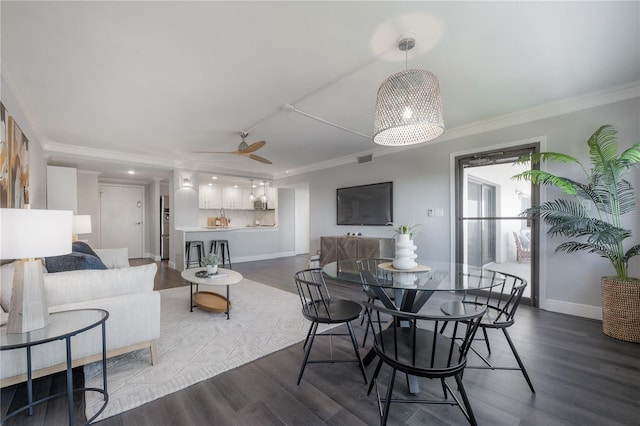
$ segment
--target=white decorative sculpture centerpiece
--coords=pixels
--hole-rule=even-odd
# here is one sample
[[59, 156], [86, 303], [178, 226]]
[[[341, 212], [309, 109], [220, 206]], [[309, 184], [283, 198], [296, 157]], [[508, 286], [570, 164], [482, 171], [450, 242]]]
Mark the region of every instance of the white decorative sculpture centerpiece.
[[417, 256], [415, 252], [416, 247], [413, 242], [413, 237], [418, 225], [402, 225], [396, 226], [392, 223], [389, 223], [393, 226], [396, 233], [395, 240], [395, 258], [392, 264], [395, 269], [402, 270], [409, 270], [414, 268], [418, 265], [415, 261]]

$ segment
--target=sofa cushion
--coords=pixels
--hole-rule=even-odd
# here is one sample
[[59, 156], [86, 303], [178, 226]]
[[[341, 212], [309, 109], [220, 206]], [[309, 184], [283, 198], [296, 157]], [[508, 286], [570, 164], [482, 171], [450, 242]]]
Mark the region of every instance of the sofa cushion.
[[153, 292], [155, 275], [157, 271], [156, 263], [151, 263], [133, 267], [99, 270], [86, 270], [44, 274], [44, 282], [49, 307], [78, 302], [122, 295], [147, 292]]
[[94, 249], [97, 255], [104, 263], [108, 269], [129, 267], [130, 266], [128, 258], [128, 248], [124, 248], [102, 249]]
[[65, 255], [49, 257], [45, 258], [46, 269], [50, 273], [78, 270], [93, 269], [107, 269], [106, 265], [101, 261], [99, 257], [88, 254], [73, 252], [72, 253]]

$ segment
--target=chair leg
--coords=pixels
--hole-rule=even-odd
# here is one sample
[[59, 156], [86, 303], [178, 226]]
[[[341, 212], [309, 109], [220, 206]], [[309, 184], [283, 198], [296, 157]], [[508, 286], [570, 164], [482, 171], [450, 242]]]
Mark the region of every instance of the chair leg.
[[[370, 315], [369, 310], [369, 308], [366, 308], [363, 314], [360, 324], [362, 326], [364, 323], [365, 319], [365, 315]], [[367, 303], [373, 303], [373, 298], [369, 297], [367, 300]]]
[[445, 384], [445, 380], [443, 377], [441, 380], [441, 384], [443, 389], [444, 399], [447, 399], [448, 394], [447, 392], [447, 388]]
[[391, 400], [393, 390], [396, 374], [396, 369], [392, 369], [388, 386], [387, 391], [384, 409], [381, 421], [381, 426], [385, 426], [387, 423]]
[[299, 374], [297, 382], [297, 385], [299, 385], [303, 375], [309, 356], [313, 343], [318, 325], [319, 324], [314, 322], [312, 325], [312, 330], [308, 344], [309, 343], [305, 350], [305, 353], [302, 365]]
[[458, 387], [458, 391], [460, 392], [464, 405], [465, 410], [464, 411], [469, 422], [473, 426], [477, 426], [477, 422], [474, 415], [467, 395], [463, 385], [461, 375], [457, 374], [454, 376]]
[[307, 344], [311, 335], [313, 327], [314, 327], [314, 323], [311, 323], [309, 330], [306, 337], [305, 342], [303, 346], [303, 349], [306, 349]]
[[379, 360], [377, 365], [374, 371], [367, 393], [369, 396], [373, 388], [374, 384], [381, 369], [383, 361]]
[[[367, 340], [369, 330], [372, 323], [368, 320], [365, 328], [365, 332], [362, 343], [362, 347], [364, 348]], [[366, 310], [364, 314], [368, 315], [370, 318], [371, 312]]]
[[360, 368], [365, 382], [366, 385], [367, 383], [366, 372], [360, 355], [356, 337], [352, 326], [350, 322], [347, 322], [347, 325], [353, 346], [357, 359]]
[[517, 362], [532, 392], [535, 393], [535, 391], [531, 381], [523, 363], [508, 333], [506, 328], [502, 328], [502, 330], [512, 351]]
[[448, 321], [445, 321], [442, 326], [440, 330], [440, 334], [443, 334], [448, 324]]
[[487, 331], [488, 330], [484, 327], [482, 327], [482, 329], [486, 346], [489, 354], [491, 354], [491, 350], [488, 336]]

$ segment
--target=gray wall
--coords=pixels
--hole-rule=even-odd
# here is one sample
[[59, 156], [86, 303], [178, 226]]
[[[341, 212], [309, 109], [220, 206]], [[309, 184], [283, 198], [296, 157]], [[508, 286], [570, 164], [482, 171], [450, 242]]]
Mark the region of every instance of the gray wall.
[[[588, 165], [587, 139], [601, 124], [612, 124], [618, 129], [621, 149], [625, 149], [640, 140], [640, 97], [629, 100], [461, 138], [418, 147], [374, 158], [373, 162], [359, 165], [354, 163], [278, 180], [277, 185], [285, 185], [308, 180], [310, 195], [310, 252], [319, 249], [321, 235], [344, 235], [348, 232], [361, 232], [366, 236], [391, 236], [387, 227], [353, 227], [336, 225], [336, 188], [341, 187], [387, 181], [394, 181], [394, 222], [423, 224], [416, 240], [418, 258], [450, 261], [453, 241], [451, 216], [452, 154], [474, 150], [480, 151], [492, 146], [534, 139], [546, 140], [546, 150], [563, 152], [574, 156]], [[600, 277], [614, 272], [606, 260], [584, 253], [572, 254], [554, 254], [555, 247], [560, 243], [560, 239], [549, 240], [543, 233], [541, 247], [541, 306], [548, 309], [594, 317], [598, 316], [600, 301]], [[626, 218], [626, 223], [633, 231], [633, 243], [638, 244], [640, 232], [640, 217], [636, 214]], [[444, 208], [444, 217], [427, 217], [427, 208]], [[640, 276], [640, 260], [637, 256], [632, 262], [631, 272], [636, 277]], [[639, 173], [637, 169], [631, 177], [636, 188], [640, 189]], [[548, 197], [553, 199], [557, 194], [549, 192]], [[557, 167], [549, 170], [558, 173]]]

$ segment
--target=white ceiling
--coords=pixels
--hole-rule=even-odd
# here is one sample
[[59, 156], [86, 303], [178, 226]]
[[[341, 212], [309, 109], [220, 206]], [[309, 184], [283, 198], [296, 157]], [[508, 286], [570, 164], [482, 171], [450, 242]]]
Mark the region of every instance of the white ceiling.
[[[128, 168], [136, 169], [138, 178], [167, 177], [166, 171], [178, 167], [221, 173], [269, 178], [306, 169], [315, 164], [364, 154], [380, 148], [369, 139], [282, 109], [285, 104], [365, 135], [371, 135], [377, 88], [386, 77], [405, 68], [405, 55], [394, 47], [401, 34], [414, 33], [417, 47], [408, 54], [408, 67], [431, 70], [440, 80], [446, 127], [452, 129], [576, 96], [639, 81], [640, 77], [640, 2], [168, 2], [17, 2], [1, 1], [1, 72], [42, 140], [50, 163], [103, 172], [102, 177], [124, 177]], [[194, 155], [195, 150], [232, 151], [238, 148], [240, 130], [249, 130], [248, 143], [266, 139], [267, 145], [256, 153], [273, 161], [269, 166], [235, 155]]]

